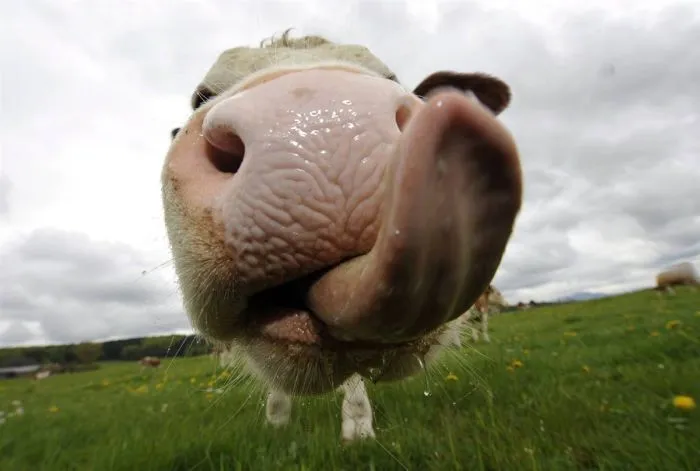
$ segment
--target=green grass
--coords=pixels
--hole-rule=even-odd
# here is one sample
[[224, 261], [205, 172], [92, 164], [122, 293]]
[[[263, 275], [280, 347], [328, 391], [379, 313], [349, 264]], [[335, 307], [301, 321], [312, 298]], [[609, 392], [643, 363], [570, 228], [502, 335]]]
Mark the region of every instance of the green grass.
[[[52, 377], [42, 381], [18, 380], [0, 382], [0, 411], [13, 412], [12, 400], [20, 400], [25, 414], [7, 418], [0, 428], [0, 470], [237, 470], [294, 469], [298, 470], [369, 469], [567, 470], [571, 469], [700, 470], [700, 409], [685, 411], [675, 409], [671, 402], [675, 394], [700, 398], [700, 293], [685, 289], [663, 300], [655, 292], [642, 292], [607, 299], [542, 308], [491, 318], [491, 344], [468, 345], [451, 355], [442, 366], [428, 373], [429, 396], [425, 397], [426, 378], [421, 376], [404, 383], [369, 386], [378, 440], [344, 447], [340, 441], [340, 395], [295, 400], [290, 426], [279, 431], [266, 426], [264, 419], [264, 392], [248, 385], [230, 386], [223, 395], [203, 391], [221, 372], [211, 357], [165, 361], [160, 369], [141, 372], [136, 364], [109, 364], [94, 372]], [[680, 325], [667, 329], [667, 321], [680, 320]], [[507, 369], [515, 359], [523, 366]], [[228, 383], [221, 376], [213, 385]]]

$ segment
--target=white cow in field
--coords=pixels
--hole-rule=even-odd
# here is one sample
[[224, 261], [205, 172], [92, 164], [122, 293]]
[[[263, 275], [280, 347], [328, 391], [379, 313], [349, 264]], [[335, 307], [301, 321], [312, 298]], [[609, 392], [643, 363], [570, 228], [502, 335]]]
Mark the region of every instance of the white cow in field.
[[229, 345], [246, 363], [252, 373], [270, 389], [266, 416], [271, 423], [282, 424], [288, 422], [292, 396], [315, 395], [343, 389], [343, 439], [350, 440], [373, 435], [371, 409], [362, 377], [384, 382], [411, 377], [433, 363], [461, 323], [458, 316], [474, 303], [495, 274], [509, 240], [522, 202], [522, 175], [515, 141], [496, 116], [510, 104], [510, 89], [503, 81], [482, 73], [440, 71], [430, 74], [412, 90], [402, 85], [394, 73], [365, 47], [332, 42], [318, 35], [291, 39], [287, 31], [282, 37], [265, 40], [257, 47], [236, 47], [222, 53], [191, 96], [192, 113], [186, 123], [174, 130], [161, 176], [165, 224], [185, 309], [194, 327], [207, 341]]

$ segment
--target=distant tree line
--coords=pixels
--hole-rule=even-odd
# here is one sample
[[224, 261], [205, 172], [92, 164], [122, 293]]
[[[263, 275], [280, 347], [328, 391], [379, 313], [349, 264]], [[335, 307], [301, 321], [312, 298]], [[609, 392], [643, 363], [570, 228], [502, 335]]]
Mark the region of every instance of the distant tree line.
[[90, 364], [100, 361], [136, 361], [145, 356], [154, 356], [166, 358], [203, 355], [211, 352], [211, 347], [199, 338], [195, 336], [170, 335], [146, 338], [137, 338], [109, 341], [100, 343], [86, 342], [75, 344], [6, 348], [0, 349], [0, 367], [13, 367], [37, 364]]

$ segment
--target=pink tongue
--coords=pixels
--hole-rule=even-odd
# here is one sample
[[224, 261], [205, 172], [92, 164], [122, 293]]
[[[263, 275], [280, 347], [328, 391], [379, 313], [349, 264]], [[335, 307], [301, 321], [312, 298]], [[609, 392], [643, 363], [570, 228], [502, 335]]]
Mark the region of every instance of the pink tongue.
[[435, 94], [412, 117], [386, 170], [386, 196], [381, 230], [371, 252], [336, 266], [313, 284], [307, 295], [307, 304], [338, 338], [384, 342], [399, 342], [413, 339], [456, 317], [471, 306], [492, 279], [500, 262], [521, 204], [522, 188], [520, 166], [513, 138], [488, 110], [458, 92], [448, 91]]

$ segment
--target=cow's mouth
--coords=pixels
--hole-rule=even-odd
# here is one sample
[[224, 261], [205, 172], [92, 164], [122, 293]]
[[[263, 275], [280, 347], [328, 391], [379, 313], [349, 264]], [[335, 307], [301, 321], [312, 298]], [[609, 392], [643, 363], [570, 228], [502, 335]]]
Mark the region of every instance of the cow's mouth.
[[370, 341], [354, 338], [342, 332], [335, 332], [326, 325], [320, 317], [316, 315], [307, 302], [309, 292], [314, 283], [332, 268], [324, 270], [276, 286], [262, 291], [249, 298], [248, 305], [242, 315], [243, 322], [247, 325], [249, 334], [255, 336], [260, 336], [268, 341], [283, 344], [298, 344], [338, 352], [382, 350], [405, 347], [413, 342], [409, 341], [387, 342]]

